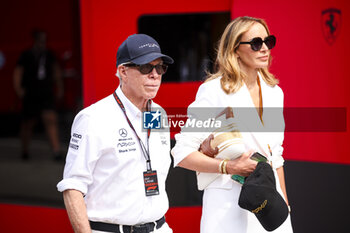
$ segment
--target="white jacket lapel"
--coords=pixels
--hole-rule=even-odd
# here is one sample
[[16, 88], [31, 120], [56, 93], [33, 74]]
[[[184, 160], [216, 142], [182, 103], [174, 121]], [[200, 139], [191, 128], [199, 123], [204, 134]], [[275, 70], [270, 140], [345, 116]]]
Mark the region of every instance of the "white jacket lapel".
[[[270, 155], [269, 151], [268, 146], [266, 135], [264, 132], [264, 126], [261, 121], [250, 94], [247, 87], [244, 83], [238, 92], [235, 93], [232, 101], [234, 104], [233, 108], [234, 116], [238, 118], [238, 120], [241, 124], [241, 131], [245, 134], [249, 134], [254, 142], [258, 151], [268, 157]], [[266, 88], [268, 88], [265, 83], [261, 78], [260, 80], [262, 92], [263, 106], [264, 108], [266, 103], [265, 99], [268, 99], [266, 91]]]

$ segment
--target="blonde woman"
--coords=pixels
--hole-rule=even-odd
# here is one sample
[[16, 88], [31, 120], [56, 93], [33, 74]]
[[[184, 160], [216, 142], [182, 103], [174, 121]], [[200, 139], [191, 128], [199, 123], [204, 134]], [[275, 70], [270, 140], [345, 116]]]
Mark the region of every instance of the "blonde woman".
[[[199, 149], [205, 138], [199, 136], [195, 133], [181, 133], [176, 135], [176, 144], [172, 151], [175, 165], [199, 172], [212, 173], [224, 173], [217, 178], [204, 188], [202, 217], [201, 222], [201, 233], [255, 233], [266, 232], [253, 214], [239, 207], [237, 203], [242, 185], [230, 179], [232, 174], [247, 176], [255, 169], [257, 163], [249, 158], [253, 152], [258, 152], [267, 157], [273, 169], [276, 182], [276, 188], [289, 207], [285, 184], [283, 165], [284, 161], [282, 155], [283, 149], [282, 145], [284, 136], [283, 103], [283, 92], [278, 85], [278, 81], [268, 70], [271, 60], [271, 49], [275, 46], [276, 38], [270, 32], [264, 20], [250, 17], [239, 17], [232, 21], [226, 28], [220, 40], [216, 62], [216, 72], [210, 75], [204, 84], [199, 87], [195, 100], [189, 107], [188, 112], [197, 107], [207, 108], [212, 107], [214, 113], [216, 108], [232, 107], [234, 115], [237, 119], [241, 119], [245, 123], [246, 129], [242, 136], [245, 151], [240, 157], [225, 162], [221, 159], [211, 157], [201, 153]], [[289, 233], [293, 231], [289, 216], [286, 221], [273, 232]], [[271, 107], [277, 110], [272, 113], [267, 109]], [[238, 111], [243, 109], [249, 109], [254, 111]]]

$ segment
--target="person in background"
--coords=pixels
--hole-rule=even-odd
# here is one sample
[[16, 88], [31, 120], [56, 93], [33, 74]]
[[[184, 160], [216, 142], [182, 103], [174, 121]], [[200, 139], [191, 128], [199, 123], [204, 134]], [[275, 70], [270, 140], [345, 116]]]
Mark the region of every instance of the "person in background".
[[58, 121], [55, 109], [55, 103], [56, 99], [62, 99], [64, 93], [61, 72], [57, 61], [52, 51], [48, 50], [46, 46], [47, 36], [45, 32], [40, 30], [34, 30], [32, 35], [34, 42], [32, 47], [21, 54], [14, 71], [13, 80], [15, 92], [22, 102], [22, 118], [20, 135], [22, 147], [21, 158], [25, 160], [29, 159], [29, 146], [34, 126], [38, 117], [42, 118], [52, 148], [54, 160], [62, 160], [63, 158], [61, 151], [58, 130]]

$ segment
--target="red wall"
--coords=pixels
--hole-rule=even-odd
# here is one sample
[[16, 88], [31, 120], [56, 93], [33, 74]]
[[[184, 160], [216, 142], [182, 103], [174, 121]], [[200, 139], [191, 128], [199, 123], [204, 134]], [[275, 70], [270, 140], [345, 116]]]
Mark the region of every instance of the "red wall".
[[[350, 108], [350, 94], [349, 90], [350, 80], [346, 69], [349, 59], [350, 45], [347, 41], [350, 36], [350, 5], [349, 1], [337, 0], [305, 1], [299, 0], [286, 2], [286, 1], [271, 0], [263, 3], [256, 0], [249, 1], [235, 0], [232, 13], [233, 17], [249, 15], [266, 19], [272, 34], [277, 35], [277, 44], [272, 52], [273, 58], [272, 71], [280, 81], [280, 85], [284, 91], [285, 97], [285, 107], [321, 107], [325, 108], [334, 107]], [[350, 140], [350, 135], [347, 130], [343, 132], [286, 132], [285, 137], [285, 158], [295, 160], [314, 161], [350, 164], [350, 151], [347, 145]], [[341, 21], [338, 36], [332, 45], [327, 43], [322, 26], [322, 11], [331, 8], [341, 9]], [[323, 117], [310, 112], [315, 121]], [[297, 116], [301, 121], [310, 116]], [[345, 121], [349, 124], [349, 113]], [[335, 122], [324, 122], [324, 124], [332, 124]], [[332, 119], [336, 121], [340, 119]]]
[[[1, 232], [12, 233], [22, 232], [33, 233], [43, 232], [58, 233], [67, 233], [74, 232], [72, 228], [65, 210], [63, 209], [42, 207], [24, 206], [8, 204], [0, 204], [0, 218]], [[176, 233], [195, 232], [199, 232], [200, 225], [199, 227], [201, 212], [201, 207], [188, 207], [178, 208], [176, 207], [169, 210], [166, 215], [166, 220], [169, 225], [174, 231]]]
[[[118, 79], [115, 75], [116, 67], [116, 53], [119, 46], [128, 36], [137, 32], [137, 21], [140, 16], [144, 14], [164, 14], [226, 11], [230, 11], [231, 7], [231, 0], [219, 0], [214, 2], [209, 0], [195, 1], [190, 1], [182, 0], [171, 2], [167, 2], [156, 0], [151, 3], [147, 1], [135, 1], [131, 4], [126, 1], [121, 1], [107, 0], [102, 2], [89, 0], [81, 1], [82, 52], [83, 60], [83, 88], [84, 102], [85, 106], [89, 105], [113, 92], [116, 88], [118, 83]], [[199, 84], [189, 84], [185, 85], [188, 91], [183, 97], [177, 96], [175, 92], [169, 92], [174, 87], [170, 84], [163, 84], [157, 98], [157, 102], [165, 106], [187, 106], [194, 98], [196, 90]]]
[[0, 204], [0, 223], [2, 227], [1, 232], [11, 233], [26, 232], [41, 232], [60, 233], [64, 232], [66, 233], [73, 232], [72, 228], [65, 210], [61, 209], [44, 207], [24, 206], [8, 204]]
[[[153, 2], [137, 1], [131, 7], [128, 2], [110, 1], [99, 2], [86, 0], [81, 2], [81, 16], [82, 36], [84, 101], [87, 106], [114, 91], [118, 82], [114, 74], [117, 48], [127, 36], [137, 32], [137, 18], [143, 14], [159, 14], [228, 11], [232, 9], [232, 17], [248, 15], [266, 19], [272, 33], [277, 36], [277, 46], [273, 50], [274, 61], [271, 68], [273, 73], [280, 79], [280, 85], [284, 90], [286, 107], [327, 107], [337, 107], [348, 108], [350, 104], [350, 95], [347, 91], [350, 81], [345, 74], [347, 55], [350, 51], [350, 44], [345, 41], [350, 35], [349, 2], [340, 0], [304, 1], [298, 0], [289, 2], [273, 0], [263, 2], [255, 0], [248, 1], [240, 0], [234, 0], [232, 5], [231, 0], [207, 1], [179, 1], [166, 4], [158, 0]], [[287, 132], [285, 136], [285, 159], [294, 160], [315, 161], [350, 164], [349, 149], [345, 146], [350, 139], [349, 133], [345, 130], [344, 132], [302, 132]], [[163, 84], [155, 100], [165, 107], [185, 107], [193, 101], [199, 83], [190, 83], [186, 84]], [[324, 37], [321, 25], [321, 11], [332, 7], [340, 9], [342, 20], [339, 34], [333, 45], [329, 45]], [[288, 128], [288, 120], [301, 120], [309, 116], [289, 115], [286, 118]], [[349, 125], [349, 115], [345, 122]], [[317, 114], [310, 117], [318, 118]]]
[[[2, 1], [0, 9], [0, 19], [1, 23], [0, 32], [0, 49], [5, 57], [5, 65], [0, 70], [0, 77], [1, 81], [0, 90], [0, 113], [12, 113], [20, 111], [20, 102], [13, 89], [12, 81], [13, 71], [16, 65], [17, 60], [23, 50], [32, 47], [32, 38], [31, 34], [33, 29], [40, 29], [46, 31], [48, 36], [48, 47], [53, 50], [58, 58], [63, 70], [70, 69], [74, 69], [78, 76], [79, 73], [80, 59], [79, 53], [80, 51], [79, 32], [79, 16], [78, 5], [75, 0], [46, 1], [44, 0], [12, 0], [10, 1]], [[74, 77], [77, 79], [65, 79], [64, 83], [66, 86], [65, 105], [69, 108], [75, 103], [77, 88], [79, 93], [80, 77]], [[63, 54], [68, 51], [72, 54], [71, 59], [63, 59]]]

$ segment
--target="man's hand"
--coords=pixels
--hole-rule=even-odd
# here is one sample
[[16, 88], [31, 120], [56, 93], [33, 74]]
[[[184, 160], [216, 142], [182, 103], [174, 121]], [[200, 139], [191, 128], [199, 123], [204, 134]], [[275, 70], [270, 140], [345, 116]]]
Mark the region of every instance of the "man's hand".
[[219, 151], [218, 147], [215, 147], [215, 149], [212, 148], [210, 144], [211, 140], [215, 138], [214, 137], [213, 134], [210, 134], [209, 137], [204, 140], [200, 146], [200, 147], [199, 151], [204, 154], [208, 156], [214, 158], [216, 154], [217, 155]]
[[25, 93], [25, 91], [22, 86], [22, 80], [23, 72], [24, 68], [21, 66], [16, 66], [16, 67], [13, 74], [13, 81], [14, 89], [18, 97], [21, 99], [24, 97]]
[[235, 174], [240, 175], [246, 177], [250, 175], [255, 169], [257, 164], [257, 162], [251, 159], [250, 158], [254, 151], [250, 150], [250, 151], [244, 153], [239, 157], [233, 160], [228, 161], [227, 166], [227, 168], [226, 168], [229, 174]]

